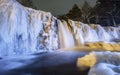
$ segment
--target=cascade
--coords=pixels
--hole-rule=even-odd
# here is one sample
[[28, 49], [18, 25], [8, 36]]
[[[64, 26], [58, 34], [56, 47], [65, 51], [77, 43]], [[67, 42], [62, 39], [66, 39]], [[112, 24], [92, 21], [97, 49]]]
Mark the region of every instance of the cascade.
[[59, 32], [59, 36], [60, 44], [60, 48], [65, 48], [68, 47], [66, 48], [71, 47], [75, 46], [75, 42], [72, 34], [68, 27], [68, 23], [67, 25], [66, 21], [60, 22], [62, 21], [58, 20], [58, 26], [59, 30], [58, 28]]
[[[78, 21], [76, 21], [68, 20], [68, 25], [66, 26], [71, 26], [72, 28], [70, 30], [72, 29], [72, 32], [70, 32], [74, 35], [72, 35], [75, 40], [76, 45], [84, 44], [90, 42], [110, 42], [115, 39], [120, 39], [120, 35], [119, 31], [120, 33], [120, 28], [118, 27], [103, 27], [99, 25], [91, 24], [90, 25], [82, 23]], [[61, 27], [60, 29], [62, 29]]]
[[38, 52], [42, 50], [49, 50], [53, 49], [53, 50], [58, 48], [57, 31], [56, 22], [56, 18], [52, 16], [50, 12], [37, 11], [33, 9], [25, 7], [21, 5], [15, 0], [0, 0], [0, 54], [3, 55], [18, 54], [31, 53]]
[[67, 48], [77, 46], [90, 42], [97, 42], [101, 41], [106, 42], [111, 42], [111, 40], [120, 39], [120, 27], [103, 27], [99, 25], [90, 24], [92, 25], [85, 24], [77, 21], [67, 20], [69, 21], [61, 21], [52, 15], [51, 13], [38, 10], [33, 10], [35, 9], [25, 7], [20, 4], [15, 0], [0, 0], [0, 55], [22, 54], [44, 51], [56, 50], [60, 48]]

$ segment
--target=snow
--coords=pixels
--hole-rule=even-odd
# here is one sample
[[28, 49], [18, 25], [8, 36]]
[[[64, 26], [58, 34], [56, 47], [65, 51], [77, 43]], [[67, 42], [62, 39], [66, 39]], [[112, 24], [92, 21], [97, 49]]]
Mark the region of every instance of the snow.
[[91, 52], [90, 54], [86, 55], [83, 57], [78, 59], [77, 66], [80, 68], [86, 67], [90, 67], [91, 68], [88, 74], [89, 75], [113, 75], [118, 74], [119, 75], [120, 73], [120, 68], [119, 70], [120, 66], [120, 60], [119, 62], [120, 58], [120, 53], [118, 52], [112, 52], [106, 51], [108, 52]]
[[118, 66], [111, 64], [104, 63], [100, 63], [96, 65], [92, 68], [90, 70], [88, 75], [119, 75], [120, 73], [120, 66]]

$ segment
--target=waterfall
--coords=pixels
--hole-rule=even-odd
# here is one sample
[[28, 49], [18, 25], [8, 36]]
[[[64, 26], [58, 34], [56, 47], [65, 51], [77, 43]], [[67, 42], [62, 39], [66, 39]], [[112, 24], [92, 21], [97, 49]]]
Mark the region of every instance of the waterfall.
[[72, 27], [72, 31], [71, 34], [73, 34], [73, 37], [75, 40], [76, 45], [84, 44], [90, 42], [101, 42], [99, 41], [106, 42], [110, 42], [115, 39], [120, 39], [120, 35], [119, 31], [120, 33], [120, 28], [118, 27], [119, 28], [115, 27], [103, 27], [99, 25], [92, 24], [90, 25], [82, 23], [78, 21], [76, 21], [68, 20], [68, 24], [69, 23], [67, 26], [71, 25], [70, 26]]
[[92, 25], [90, 25], [82, 23], [83, 22], [69, 20], [67, 21], [61, 21], [52, 15], [51, 13], [38, 10], [33, 10], [35, 9], [25, 7], [20, 4], [15, 0], [0, 0], [0, 55], [1, 55], [22, 54], [39, 52], [40, 51], [45, 51], [56, 50], [60, 48], [67, 48], [76, 46], [80, 46], [86, 43], [91, 42], [97, 42], [101, 41], [106, 42], [111, 42], [111, 40], [120, 39], [120, 27], [103, 27], [99, 25], [90, 24]]
[[59, 19], [58, 22], [59, 33], [60, 47], [60, 48], [64, 48], [73, 47], [75, 46], [75, 42], [73, 36], [68, 27], [68, 23], [67, 25], [66, 21], [61, 22]]
[[33, 9], [25, 7], [24, 7], [21, 5], [15, 0], [0, 0], [0, 54], [3, 55], [18, 54], [31, 53], [38, 52], [42, 50], [53, 50], [58, 48], [58, 37], [57, 33], [56, 18], [49, 13], [50, 12], [37, 11]]

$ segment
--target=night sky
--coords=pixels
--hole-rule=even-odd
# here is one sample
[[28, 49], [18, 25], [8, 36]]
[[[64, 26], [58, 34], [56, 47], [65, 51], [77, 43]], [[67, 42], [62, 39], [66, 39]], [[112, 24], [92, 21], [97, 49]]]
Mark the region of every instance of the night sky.
[[[32, 0], [36, 7], [41, 10], [46, 11], [48, 11], [52, 13], [52, 14], [56, 16], [59, 15], [67, 13], [72, 7], [75, 3], [76, 4], [80, 7], [82, 6], [85, 0], [37, 0]], [[88, 4], [89, 2], [91, 6], [94, 6], [96, 2], [96, 0], [87, 0], [85, 1], [88, 1]]]

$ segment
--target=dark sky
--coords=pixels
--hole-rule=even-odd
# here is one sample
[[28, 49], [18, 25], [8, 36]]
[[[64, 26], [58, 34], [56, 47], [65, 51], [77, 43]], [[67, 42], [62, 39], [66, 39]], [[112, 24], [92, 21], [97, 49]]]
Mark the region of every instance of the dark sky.
[[[75, 3], [80, 7], [82, 6], [85, 0], [37, 0], [32, 0], [37, 8], [41, 10], [48, 11], [52, 13], [54, 15], [58, 15], [67, 13], [72, 7]], [[96, 0], [87, 0], [85, 1], [89, 1], [87, 2], [92, 6], [94, 6], [96, 2]]]

